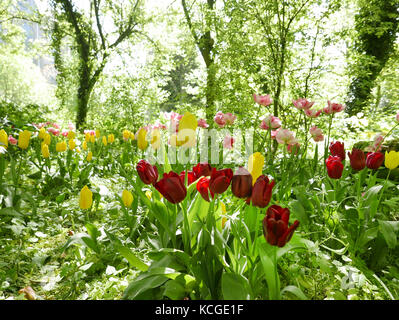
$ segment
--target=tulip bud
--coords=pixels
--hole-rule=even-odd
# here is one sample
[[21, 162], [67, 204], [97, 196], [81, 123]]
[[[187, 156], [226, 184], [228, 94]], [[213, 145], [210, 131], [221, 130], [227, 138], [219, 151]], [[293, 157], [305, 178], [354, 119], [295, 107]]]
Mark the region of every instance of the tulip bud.
[[91, 206], [93, 201], [92, 198], [92, 191], [85, 185], [81, 190], [80, 194], [79, 205], [81, 209], [86, 210], [84, 209], [89, 209]]
[[102, 138], [102, 142], [104, 146], [107, 146], [107, 140], [106, 136], [103, 136]]
[[257, 179], [262, 173], [265, 158], [264, 157], [260, 152], [256, 152], [249, 157], [248, 162], [248, 170], [252, 176], [252, 180], [253, 184], [255, 183]]
[[213, 199], [214, 198], [214, 194], [209, 188], [209, 184], [210, 178], [206, 177], [203, 177], [197, 182], [196, 187], [197, 191], [201, 194], [202, 198], [207, 201], [210, 202], [209, 193]]
[[89, 151], [87, 155], [86, 159], [89, 163], [92, 159], [92, 151]]
[[51, 143], [51, 138], [50, 134], [46, 132], [44, 135], [43, 142], [48, 145], [52, 144]]
[[48, 145], [44, 143], [43, 142], [41, 148], [42, 156], [45, 158], [49, 158], [49, 154], [50, 156]]
[[209, 183], [209, 189], [214, 193], [220, 194], [226, 191], [230, 184], [231, 180], [233, 176], [233, 172], [229, 167], [228, 169], [216, 170], [216, 168], [212, 169], [211, 177]]
[[132, 193], [127, 190], [123, 190], [122, 195], [122, 200], [125, 207], [130, 207], [133, 201], [133, 197]]
[[211, 174], [212, 169], [210, 165], [206, 162], [202, 162], [204, 163], [198, 163], [194, 168], [193, 166], [193, 171], [197, 177], [197, 178], [203, 176], [210, 176]]
[[242, 167], [240, 167], [235, 173], [232, 179], [231, 186], [232, 193], [237, 197], [240, 198], [247, 198], [251, 196], [252, 190], [252, 177], [248, 170]]
[[384, 160], [384, 154], [380, 152], [370, 152], [372, 153], [368, 153], [366, 159], [366, 166], [370, 169], [377, 169], [383, 164]]
[[264, 175], [260, 175], [253, 186], [250, 200], [252, 201], [252, 205], [257, 207], [264, 208], [268, 205], [271, 199], [272, 194], [272, 190], [275, 184], [274, 180], [269, 183], [269, 178]]
[[85, 141], [87, 140], [83, 141], [82, 146], [83, 150], [87, 150], [87, 141]]
[[388, 153], [386, 151], [385, 156], [385, 167], [386, 167], [390, 170], [392, 170], [399, 166], [399, 152], [393, 151], [393, 150]]
[[44, 139], [44, 138], [46, 131], [44, 127], [40, 128], [38, 136], [40, 139]]
[[156, 166], [152, 166], [150, 163], [145, 160], [140, 160], [137, 165], [136, 169], [141, 180], [146, 184], [153, 184], [157, 182], [158, 178], [158, 171]]
[[344, 167], [339, 156], [329, 156], [327, 160], [326, 158], [326, 164], [328, 176], [333, 179], [337, 179], [341, 178]]
[[353, 148], [351, 153], [348, 152], [348, 156], [350, 160], [350, 164], [353, 170], [359, 171], [364, 169], [366, 166], [366, 158], [364, 152], [361, 150]]
[[69, 148], [70, 150], [74, 150], [76, 146], [76, 144], [74, 140], [72, 139], [70, 139], [68, 145], [69, 143]]
[[291, 240], [294, 232], [299, 225], [299, 221], [297, 220], [288, 228], [290, 212], [288, 208], [283, 208], [276, 205], [271, 205], [268, 209], [265, 217], [263, 221], [263, 230], [264, 236], [267, 242], [271, 245], [282, 247]]
[[30, 138], [31, 136], [31, 132], [27, 130], [25, 130], [19, 134], [18, 145], [21, 149], [27, 149], [27, 148], [29, 145]]
[[129, 139], [130, 135], [130, 131], [126, 129], [124, 130], [123, 131], [123, 137], [124, 141], [127, 141]]
[[6, 148], [8, 147], [8, 136], [4, 129], [0, 130], [0, 146], [2, 146]]
[[75, 132], [71, 131], [69, 131], [67, 135], [67, 137], [69, 140], [74, 139], [75, 139], [76, 135]]
[[[187, 185], [189, 185], [193, 183], [193, 182], [197, 180], [197, 177], [193, 171], [188, 171], [187, 176]], [[179, 176], [183, 184], [185, 183], [185, 171], [182, 171]]]
[[175, 172], [171, 171], [171, 172], [163, 174], [163, 178], [153, 185], [168, 201], [174, 204], [178, 203], [184, 200], [187, 194], [187, 189], [181, 181], [179, 177]]
[[67, 142], [63, 141], [56, 144], [56, 151], [58, 152], [62, 152], [66, 151], [67, 147], [66, 143]]
[[342, 143], [338, 141], [334, 142], [331, 142], [330, 145], [329, 149], [331, 153], [332, 156], [338, 156], [343, 162], [345, 159], [345, 154], [344, 143], [342, 142]]
[[138, 133], [137, 136], [137, 145], [140, 150], [144, 151], [148, 146], [148, 142], [146, 138], [147, 132], [144, 128], [141, 128]]

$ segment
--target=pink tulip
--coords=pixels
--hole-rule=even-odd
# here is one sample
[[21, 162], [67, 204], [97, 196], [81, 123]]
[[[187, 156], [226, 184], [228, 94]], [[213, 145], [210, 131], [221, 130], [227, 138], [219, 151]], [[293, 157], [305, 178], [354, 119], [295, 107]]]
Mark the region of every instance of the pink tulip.
[[308, 109], [304, 109], [305, 114], [309, 117], [312, 118], [317, 118], [322, 112], [321, 108], [320, 110]]
[[95, 135], [95, 130], [84, 130], [84, 134], [88, 134], [87, 133], [93, 136]]
[[290, 152], [290, 155], [293, 151], [295, 155], [297, 155], [299, 151], [300, 147], [300, 146], [299, 142], [295, 139], [294, 139], [293, 143], [289, 144], [287, 144], [287, 150], [289, 154]]
[[227, 125], [232, 125], [236, 119], [236, 116], [231, 113], [225, 113], [224, 116], [225, 121]]
[[268, 115], [267, 117], [262, 120], [260, 127], [261, 129], [268, 130], [269, 128], [273, 129], [277, 129], [281, 127], [281, 122], [279, 118], [272, 115]]
[[278, 131], [279, 130], [272, 130], [271, 133], [271, 137], [272, 139], [276, 139], [276, 135]]
[[[55, 136], [58, 136], [60, 134], [60, 130], [57, 129], [53, 127], [49, 127], [47, 131], [51, 133]], [[68, 133], [69, 132], [66, 132], [66, 136]]]
[[52, 127], [56, 129], [60, 129], [60, 126], [56, 123], [52, 123]]
[[300, 110], [304, 109], [305, 110], [309, 109], [313, 106], [314, 102], [311, 102], [309, 101], [305, 98], [299, 98], [301, 99], [294, 100], [292, 101], [295, 107]]
[[276, 139], [278, 143], [283, 144], [294, 144], [297, 142], [294, 136], [293, 132], [287, 129], [279, 129], [276, 134]]
[[206, 121], [206, 120], [201, 118], [201, 119], [198, 120], [198, 126], [202, 128], [208, 128], [209, 126]]
[[69, 122], [68, 127], [70, 131], [74, 131], [75, 128], [73, 124], [71, 122], [70, 124]]
[[370, 146], [368, 150], [372, 152], [379, 152], [381, 150], [381, 146], [384, 139], [384, 137], [379, 133], [374, 137], [374, 141], [372, 146]]
[[346, 107], [341, 104], [335, 103], [330, 103], [332, 102], [328, 101], [328, 106], [323, 109], [323, 112], [326, 114], [330, 114], [340, 112], [344, 110], [345, 108]]
[[68, 132], [70, 131], [65, 130], [64, 129], [61, 133], [62, 136], [67, 137], [68, 136]]
[[226, 121], [224, 115], [221, 111], [218, 111], [215, 116], [214, 119], [215, 123], [221, 128], [222, 128], [226, 125]]
[[324, 139], [323, 133], [321, 129], [315, 126], [314, 126], [310, 128], [309, 132], [312, 136], [313, 140], [316, 142], [323, 141]]
[[9, 135], [8, 140], [9, 143], [13, 145], [16, 145], [18, 141], [18, 140], [11, 135]]
[[261, 105], [266, 106], [270, 105], [273, 102], [270, 95], [268, 94], [264, 96], [253, 94], [253, 98], [255, 102]]
[[158, 121], [153, 125], [152, 126], [153, 131], [155, 129], [162, 129], [162, 130], [166, 129], [166, 125], [163, 124]]
[[235, 141], [235, 139], [229, 135], [228, 135], [226, 136], [225, 137], [223, 143], [223, 147], [226, 149], [231, 149], [233, 148], [233, 144]]

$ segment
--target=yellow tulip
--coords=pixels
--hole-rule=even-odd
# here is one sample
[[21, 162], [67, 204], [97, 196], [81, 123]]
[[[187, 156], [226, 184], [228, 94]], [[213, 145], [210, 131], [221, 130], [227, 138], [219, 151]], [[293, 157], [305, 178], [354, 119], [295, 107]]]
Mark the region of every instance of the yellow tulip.
[[86, 140], [84, 141], [83, 142], [82, 146], [83, 150], [87, 150], [87, 144]]
[[114, 136], [114, 134], [109, 134], [108, 137], [108, 143], [113, 143], [115, 139]]
[[254, 185], [257, 179], [262, 173], [262, 171], [264, 163], [265, 158], [264, 157], [260, 152], [256, 152], [249, 157], [248, 162], [248, 170], [252, 176], [252, 181]]
[[19, 134], [18, 145], [21, 149], [26, 149], [28, 148], [31, 135], [31, 132], [27, 130], [25, 130]]
[[90, 133], [86, 132], [88, 133], [85, 133], [85, 140], [86, 144], [88, 141], [89, 143], [91, 138], [90, 135], [91, 137]]
[[107, 146], [107, 140], [106, 136], [103, 136], [102, 138], [102, 142], [104, 146]]
[[178, 132], [177, 137], [177, 141], [176, 146], [183, 145], [183, 144], [188, 147], [192, 147], [195, 145], [196, 139], [196, 131], [198, 124], [198, 122], [195, 116], [189, 112], [186, 112], [182, 117], [179, 122]]
[[76, 135], [75, 132], [71, 131], [69, 131], [67, 137], [69, 140], [75, 139]]
[[393, 150], [389, 152], [390, 153], [385, 152], [385, 167], [386, 167], [391, 170], [392, 170], [399, 166], [399, 152], [393, 151]]
[[98, 128], [95, 132], [95, 137], [98, 138], [100, 137], [100, 131]]
[[122, 195], [122, 200], [125, 207], [130, 207], [133, 201], [133, 195], [127, 190], [123, 190]]
[[65, 141], [63, 141], [56, 144], [56, 151], [58, 152], [62, 152], [66, 151], [67, 147], [67, 145]]
[[46, 131], [44, 127], [42, 127], [39, 131], [38, 137], [41, 139], [45, 139], [44, 138]]
[[51, 143], [51, 138], [50, 134], [46, 132], [44, 135], [43, 140], [44, 143], [48, 145], [52, 144]]
[[152, 191], [148, 190], [145, 192], [145, 194], [150, 201], [152, 198]]
[[151, 145], [154, 150], [156, 150], [160, 147], [161, 141], [161, 137], [160, 130], [158, 129], [153, 129], [151, 133]]
[[89, 151], [87, 156], [86, 159], [89, 163], [92, 159], [92, 151]]
[[1, 147], [7, 148], [8, 146], [8, 136], [4, 129], [3, 129], [1, 130], [0, 131], [0, 146], [3, 146]]
[[133, 132], [130, 132], [130, 138], [131, 140], [135, 140], [135, 136]]
[[148, 146], [148, 142], [146, 138], [147, 132], [144, 128], [141, 128], [138, 133], [137, 142], [137, 144], [139, 149], [144, 151]]
[[70, 140], [69, 141], [69, 148], [70, 150], [74, 150], [76, 146], [76, 144], [74, 140], [72, 139]]
[[227, 221], [227, 218], [225, 217], [223, 217], [222, 220], [222, 228], [223, 230]]
[[48, 145], [46, 143], [42, 143], [41, 149], [42, 155], [45, 158], [49, 158], [49, 154], [50, 156]]
[[91, 143], [95, 143], [95, 136], [94, 135], [90, 135], [90, 141]]
[[124, 131], [123, 129], [123, 138], [126, 142], [129, 138], [131, 133], [129, 130], [125, 129]]
[[227, 211], [226, 208], [225, 204], [222, 202], [220, 202], [222, 214], [226, 214]]
[[91, 206], [93, 201], [92, 199], [92, 195], [93, 195], [90, 189], [86, 185], [81, 189], [79, 201], [79, 205], [81, 209], [89, 209]]

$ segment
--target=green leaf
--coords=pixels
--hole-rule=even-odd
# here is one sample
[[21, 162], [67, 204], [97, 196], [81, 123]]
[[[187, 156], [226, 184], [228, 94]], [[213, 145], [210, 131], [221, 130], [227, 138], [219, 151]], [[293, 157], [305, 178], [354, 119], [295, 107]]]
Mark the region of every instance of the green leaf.
[[250, 288], [248, 280], [243, 276], [238, 274], [232, 273], [224, 273], [222, 276], [222, 290], [223, 296], [225, 300], [247, 300], [251, 299]]
[[167, 281], [170, 279], [162, 275], [146, 275], [146, 277], [145, 278], [137, 279], [133, 280], [125, 290], [122, 299], [130, 299], [132, 300], [142, 293], [143, 293], [148, 290], [159, 287]]
[[297, 217], [301, 224], [305, 225], [308, 224], [309, 221], [308, 216], [304, 208], [301, 203], [298, 200], [294, 200], [290, 202], [290, 207], [291, 205], [293, 216], [294, 214], [296, 218]]
[[396, 247], [397, 243], [397, 236], [395, 231], [397, 231], [399, 227], [399, 221], [386, 221], [378, 220], [379, 224], [380, 230], [389, 248], [392, 249]]
[[278, 275], [275, 277], [275, 267], [271, 257], [272, 256], [272, 252], [275, 248], [270, 247], [264, 242], [258, 242], [258, 246], [259, 254], [263, 268], [265, 277], [268, 287], [269, 295], [269, 299], [279, 299], [278, 295], [279, 291], [280, 283]]
[[299, 299], [304, 300], [308, 300], [307, 296], [305, 295], [301, 289], [295, 286], [291, 285], [286, 287], [281, 291], [281, 295], [285, 292], [289, 292], [293, 294], [299, 298]]
[[42, 171], [38, 171], [32, 174], [28, 175], [28, 178], [38, 180], [36, 179], [40, 179], [42, 176]]
[[179, 281], [175, 280], [170, 280], [166, 282], [165, 287], [164, 296], [165, 296], [173, 300], [182, 300], [186, 295], [186, 291], [184, 287]]
[[147, 271], [148, 269], [148, 265], [147, 265], [138, 258], [134, 254], [130, 249], [122, 245], [118, 244], [114, 244], [114, 245], [120, 254], [134, 267], [141, 271]]

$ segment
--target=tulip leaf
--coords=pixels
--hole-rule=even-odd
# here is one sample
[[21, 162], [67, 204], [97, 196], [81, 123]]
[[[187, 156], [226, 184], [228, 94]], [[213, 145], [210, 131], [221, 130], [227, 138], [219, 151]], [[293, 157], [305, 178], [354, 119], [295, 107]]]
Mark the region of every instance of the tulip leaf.
[[122, 299], [129, 299], [133, 300], [141, 294], [148, 290], [159, 287], [167, 281], [168, 281], [168, 278], [162, 275], [154, 275], [146, 273], [141, 275], [144, 277], [139, 276], [133, 281], [132, 281], [124, 291]]
[[261, 262], [263, 267], [264, 273], [265, 278], [268, 286], [269, 295], [269, 299], [273, 300], [279, 298], [280, 289], [280, 282], [279, 277], [274, 273], [276, 272], [274, 263], [271, 257], [273, 256], [272, 250], [276, 249], [264, 242], [258, 242], [258, 249]]
[[386, 221], [378, 220], [379, 224], [379, 229], [381, 232], [389, 248], [392, 249], [396, 247], [397, 243], [397, 234], [396, 234], [399, 228], [399, 221]]
[[281, 295], [285, 292], [289, 292], [293, 294], [297, 297], [302, 300], [310, 300], [307, 297], [300, 288], [299, 288], [295, 286], [291, 285], [286, 287], [281, 291]]
[[291, 201], [290, 205], [292, 209], [292, 214], [296, 216], [294, 217], [297, 217], [301, 224], [306, 225], [309, 223], [308, 215], [307, 214], [304, 207], [302, 205], [298, 200], [295, 200]]
[[134, 254], [129, 248], [124, 246], [120, 244], [115, 244], [114, 242], [114, 246], [118, 251], [130, 264], [132, 266], [138, 269], [139, 270], [144, 272], [148, 270], [148, 265], [147, 265], [138, 258]]
[[243, 276], [238, 274], [232, 273], [224, 273], [222, 276], [222, 290], [223, 296], [225, 300], [247, 300], [251, 299], [250, 286], [248, 280]]

